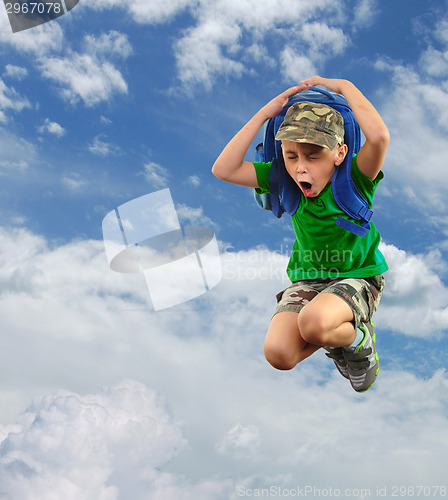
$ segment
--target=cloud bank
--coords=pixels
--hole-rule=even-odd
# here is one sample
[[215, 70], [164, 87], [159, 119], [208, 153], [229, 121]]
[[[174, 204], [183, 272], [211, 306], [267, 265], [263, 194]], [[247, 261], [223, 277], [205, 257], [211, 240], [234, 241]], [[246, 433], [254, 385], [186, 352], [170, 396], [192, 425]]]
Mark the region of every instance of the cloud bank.
[[[367, 397], [356, 394], [323, 355], [317, 354], [290, 373], [275, 372], [262, 357], [262, 341], [274, 304], [274, 293], [286, 285], [283, 279], [287, 257], [261, 247], [239, 252], [223, 251], [223, 282], [199, 300], [162, 314], [148, 312], [145, 287], [130, 276], [125, 277], [109, 271], [101, 241], [81, 240], [58, 246], [24, 229], [3, 228], [0, 258], [0, 330], [10, 349], [1, 362], [0, 397], [15, 404], [1, 407], [4, 425], [0, 428], [0, 490], [5, 500], [50, 498], [64, 493], [64, 498], [121, 499], [171, 498], [217, 500], [237, 497], [238, 487], [258, 488], [280, 485], [293, 489], [297, 483], [345, 488], [349, 485], [374, 489], [380, 484], [411, 484], [420, 477], [428, 483], [441, 484], [448, 441], [447, 376], [436, 364], [429, 378], [420, 378], [396, 363], [394, 370], [383, 369], [377, 382]], [[424, 329], [426, 318], [413, 315], [414, 329], [402, 329], [400, 318], [409, 311], [409, 296], [417, 286], [428, 300], [424, 306], [436, 318], [440, 307], [432, 301], [434, 286], [440, 295], [448, 292], [436, 278], [437, 256], [430, 261], [391, 246], [383, 247], [391, 267], [388, 283], [392, 294], [385, 296], [376, 320], [378, 333], [390, 323], [404, 346], [421, 330], [436, 344], [438, 336]], [[371, 467], [364, 469], [366, 425], [372, 438], [367, 445]], [[419, 268], [432, 277], [432, 287], [421, 287]], [[395, 293], [396, 285], [405, 275], [408, 281], [402, 295]], [[14, 415], [22, 405], [27, 408], [17, 419]], [[126, 378], [123, 382], [110, 386], [108, 381]]]
[[115, 500], [120, 498], [147, 499], [181, 498], [186, 499], [225, 499], [228, 486], [225, 482], [211, 479], [190, 485], [184, 478], [172, 474], [160, 472], [160, 467], [175, 456], [178, 449], [185, 445], [180, 428], [173, 421], [164, 401], [153, 391], [134, 381], [127, 380], [96, 394], [82, 396], [68, 391], [63, 391], [39, 398], [20, 416], [14, 425], [0, 427], [0, 494], [4, 500], [36, 500], [54, 498], [96, 500]]

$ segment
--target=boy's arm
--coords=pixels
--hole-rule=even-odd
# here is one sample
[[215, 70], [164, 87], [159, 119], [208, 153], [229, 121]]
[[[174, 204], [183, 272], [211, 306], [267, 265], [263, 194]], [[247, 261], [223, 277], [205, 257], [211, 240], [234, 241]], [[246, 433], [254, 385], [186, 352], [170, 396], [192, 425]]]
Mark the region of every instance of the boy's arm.
[[285, 106], [288, 103], [289, 97], [308, 87], [304, 85], [291, 87], [273, 99], [256, 113], [236, 135], [230, 141], [221, 153], [215, 162], [212, 169], [212, 173], [221, 180], [240, 185], [257, 188], [258, 184], [255, 170], [252, 162], [243, 161], [247, 151], [263, 124], [269, 119], [277, 115]]
[[300, 83], [312, 86], [318, 85], [322, 85], [333, 91], [343, 95], [350, 106], [366, 139], [357, 156], [357, 163], [360, 170], [370, 179], [374, 180], [380, 171], [383, 164], [390, 137], [388, 130], [381, 117], [374, 107], [361, 92], [357, 89], [355, 85], [347, 80], [321, 78], [316, 76], [306, 80]]

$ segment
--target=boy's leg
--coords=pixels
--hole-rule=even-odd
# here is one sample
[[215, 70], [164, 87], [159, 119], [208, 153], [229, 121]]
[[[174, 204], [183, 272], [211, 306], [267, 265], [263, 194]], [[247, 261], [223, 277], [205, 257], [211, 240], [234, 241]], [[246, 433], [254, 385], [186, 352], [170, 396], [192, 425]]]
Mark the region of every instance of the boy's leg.
[[312, 354], [321, 347], [313, 345], [303, 339], [300, 333], [298, 324], [299, 322], [299, 313], [291, 311], [281, 311], [274, 315], [271, 321], [266, 337], [264, 345], [264, 351], [267, 361], [275, 368], [282, 370], [289, 370], [295, 367], [298, 363]]
[[350, 278], [339, 280], [331, 284], [300, 312], [299, 326], [303, 339], [314, 344], [332, 347], [330, 353], [343, 377], [349, 378], [353, 388], [359, 392], [367, 390], [374, 383], [379, 370], [378, 356], [375, 347], [375, 333], [371, 318], [377, 307], [384, 287], [384, 279], [381, 275], [373, 278], [361, 279]]
[[[355, 327], [363, 329], [378, 305], [385, 279], [379, 277], [371, 283], [361, 279], [327, 280], [320, 280], [295, 283], [277, 296], [278, 302], [277, 312], [272, 319], [265, 341], [265, 358], [276, 368], [285, 370], [293, 368], [298, 363], [316, 351], [322, 346], [339, 348], [352, 345], [359, 331]], [[338, 365], [339, 361], [334, 359], [339, 371], [348, 378]]]
[[264, 347], [265, 357], [271, 365], [280, 370], [289, 370], [323, 346], [337, 347], [350, 345], [356, 336], [353, 322], [354, 318], [353, 311], [344, 300], [337, 296], [329, 293], [317, 295], [317, 291], [314, 298], [303, 306], [300, 312], [286, 311], [279, 312], [273, 316], [266, 337]]
[[304, 339], [313, 344], [329, 347], [343, 347], [351, 345], [356, 336], [356, 329], [362, 328], [365, 324], [370, 322], [371, 318], [378, 306], [384, 286], [384, 279], [381, 275], [364, 279], [358, 278], [346, 278], [333, 281], [302, 309], [299, 320], [299, 328]]
[[278, 302], [277, 313], [272, 319], [265, 342], [265, 354], [268, 361], [275, 367], [281, 369], [290, 369], [321, 347], [326, 347], [340, 372], [345, 378], [349, 378], [354, 389], [360, 392], [368, 389], [373, 383], [379, 371], [378, 358], [375, 347], [375, 335], [371, 317], [378, 306], [384, 286], [384, 277], [379, 276], [365, 279], [319, 280], [312, 282], [296, 282], [277, 296]]
[[349, 346], [355, 340], [356, 334], [354, 323], [355, 319], [353, 311], [346, 301], [337, 295], [330, 293], [322, 293], [317, 296], [303, 308], [298, 319], [299, 328], [303, 339], [307, 342], [317, 346], [338, 347]]
[[321, 293], [302, 311], [303, 315], [300, 319], [301, 328], [306, 339], [324, 347], [326, 351], [326, 355], [333, 360], [336, 367], [341, 375], [346, 379], [350, 379], [349, 370], [344, 355], [344, 347], [352, 344], [357, 338], [353, 311], [339, 296], [328, 293]]
[[298, 323], [301, 310], [323, 290], [328, 286], [331, 280], [321, 280], [309, 281], [310, 280], [294, 283], [277, 295], [278, 304], [276, 309], [276, 313], [272, 319], [266, 337], [264, 348], [266, 358], [271, 365], [278, 369], [287, 370], [294, 368], [298, 363], [319, 349], [319, 346], [315, 346], [304, 340], [299, 329]]

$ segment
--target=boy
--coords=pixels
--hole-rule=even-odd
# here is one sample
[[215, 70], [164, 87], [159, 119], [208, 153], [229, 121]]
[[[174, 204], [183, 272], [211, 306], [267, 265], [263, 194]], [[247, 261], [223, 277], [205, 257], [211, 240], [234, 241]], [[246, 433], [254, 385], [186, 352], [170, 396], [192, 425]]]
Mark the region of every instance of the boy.
[[[265, 357], [271, 365], [280, 370], [290, 370], [321, 347], [325, 347], [340, 372], [358, 393], [365, 391], [373, 385], [379, 370], [378, 356], [375, 349], [375, 335], [371, 318], [378, 305], [384, 286], [382, 274], [388, 269], [384, 257], [377, 248], [381, 237], [372, 223], [368, 234], [361, 238], [335, 225], [336, 216], [344, 215], [335, 202], [330, 185], [333, 174], [347, 154], [342, 117], [336, 110], [322, 104], [308, 103], [295, 103], [288, 111], [276, 137], [281, 143], [286, 170], [300, 188], [303, 194], [299, 208], [292, 218], [296, 238], [287, 271], [293, 285], [277, 295], [278, 304], [269, 326], [264, 345]], [[255, 188], [260, 192], [268, 192], [270, 163], [253, 163], [244, 161], [245, 154], [264, 122], [277, 115], [287, 105], [289, 97], [312, 86], [321, 85], [344, 96], [351, 108], [366, 139], [357, 156], [353, 159], [351, 171], [355, 184], [371, 205], [376, 187], [383, 176], [381, 169], [389, 142], [389, 133], [382, 119], [373, 106], [353, 84], [347, 80], [327, 79], [316, 76], [301, 82], [300, 86], [292, 87], [272, 100], [257, 112], [226, 146], [214, 164], [212, 171], [215, 176], [228, 182]]]

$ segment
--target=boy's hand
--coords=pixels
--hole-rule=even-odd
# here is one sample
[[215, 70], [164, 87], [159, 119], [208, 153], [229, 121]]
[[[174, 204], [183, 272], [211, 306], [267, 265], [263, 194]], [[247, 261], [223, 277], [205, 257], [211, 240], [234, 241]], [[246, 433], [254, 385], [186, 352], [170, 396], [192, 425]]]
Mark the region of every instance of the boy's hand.
[[256, 188], [259, 187], [256, 173], [253, 163], [244, 160], [245, 156], [250, 145], [265, 122], [280, 113], [287, 104], [291, 96], [306, 89], [307, 85], [300, 85], [289, 88], [263, 106], [230, 141], [221, 153], [215, 162], [212, 169], [213, 174], [219, 178], [228, 182]]
[[266, 120], [272, 118], [281, 112], [283, 108], [287, 105], [288, 101], [291, 96], [308, 88], [304, 83], [299, 86], [295, 86], [291, 87], [273, 99], [263, 107], [260, 111], [264, 116]]
[[343, 95], [342, 87], [343, 89], [344, 80], [338, 79], [332, 79], [324, 78], [317, 76], [313, 77], [308, 79], [301, 82], [301, 84], [308, 88], [308, 86], [315, 86], [319, 85], [323, 86], [332, 91]]

